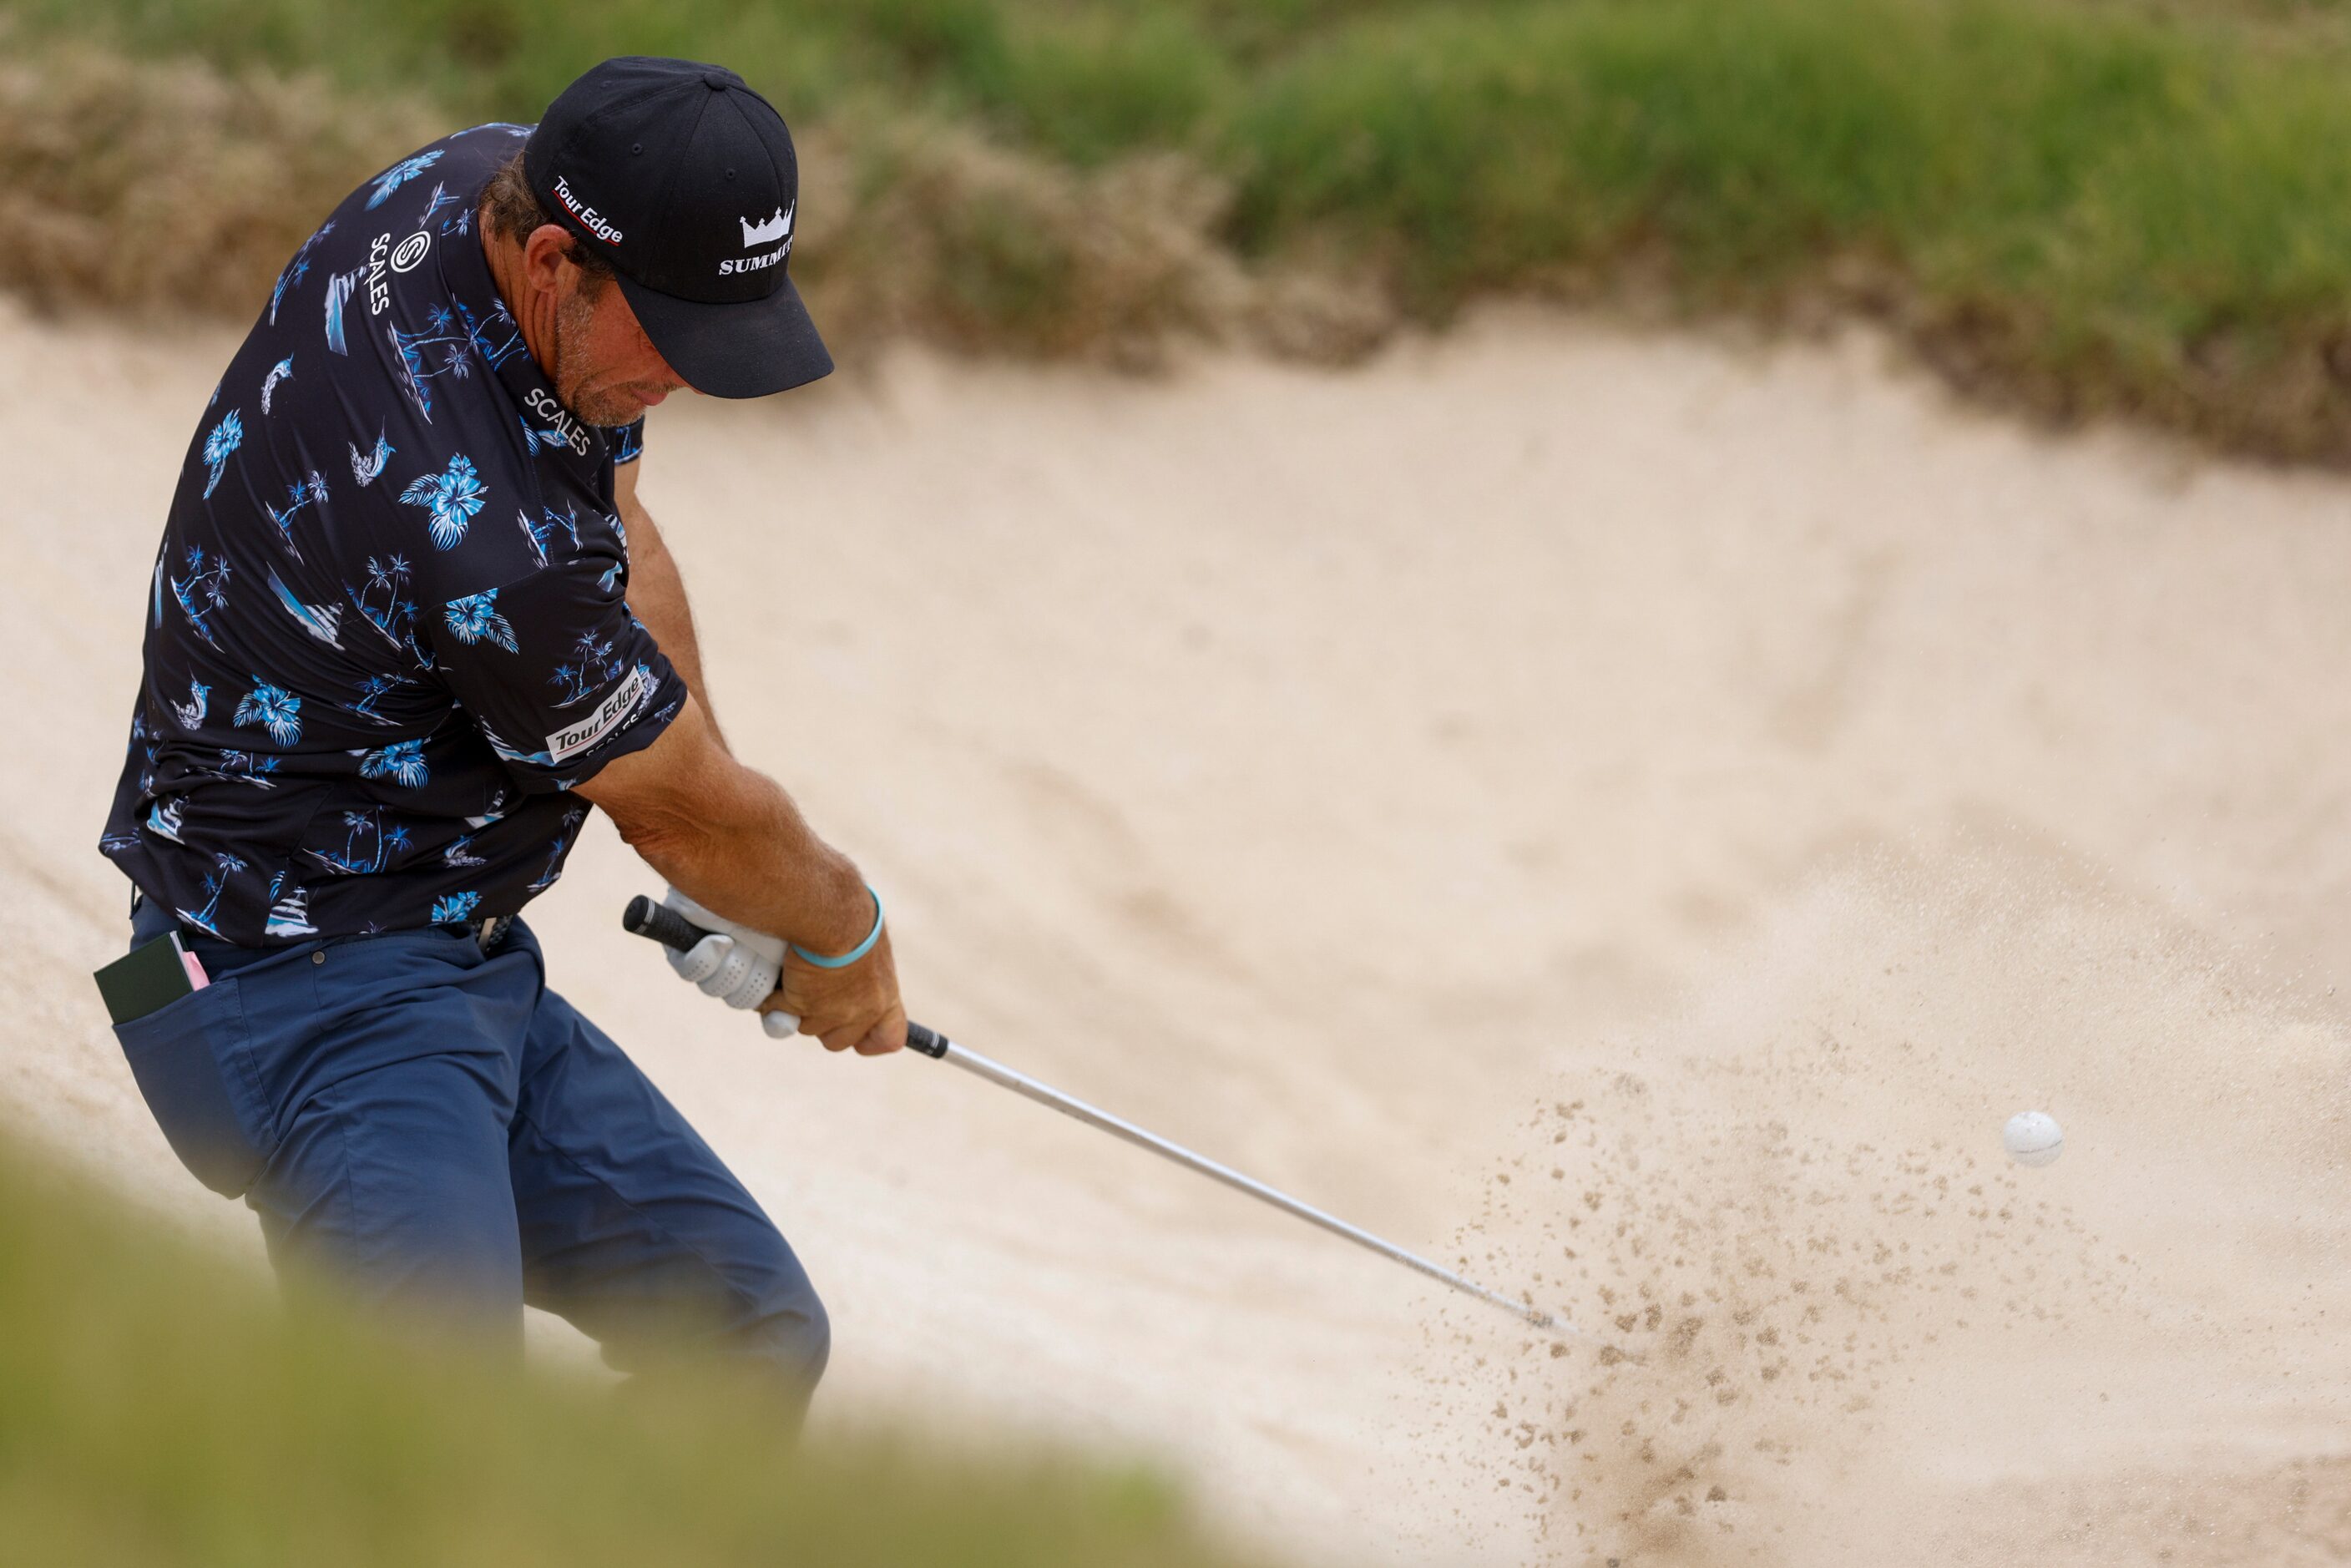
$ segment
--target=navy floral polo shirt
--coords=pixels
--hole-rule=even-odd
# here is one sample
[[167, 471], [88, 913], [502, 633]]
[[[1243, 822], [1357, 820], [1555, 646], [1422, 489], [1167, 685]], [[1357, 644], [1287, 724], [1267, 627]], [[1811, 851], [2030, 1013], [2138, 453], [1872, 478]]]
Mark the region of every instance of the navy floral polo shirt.
[[497, 291], [475, 229], [481, 192], [528, 129], [496, 124], [456, 133], [402, 160], [357, 190], [297, 253], [213, 396], [185, 460], [145, 601], [144, 670], [123, 771], [100, 848], [140, 888], [196, 928], [248, 947], [511, 915], [554, 882], [590, 809], [569, 788], [658, 737], [683, 703], [684, 685], [627, 605], [628, 540], [613, 503], [613, 464], [637, 456], [643, 430], [586, 427], [561, 407]]

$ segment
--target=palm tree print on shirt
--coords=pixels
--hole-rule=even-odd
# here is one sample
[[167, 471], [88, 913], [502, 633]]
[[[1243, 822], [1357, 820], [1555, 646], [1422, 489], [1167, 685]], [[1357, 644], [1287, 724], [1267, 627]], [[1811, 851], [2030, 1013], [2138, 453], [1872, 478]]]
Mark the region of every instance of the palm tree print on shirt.
[[[381, 561], [372, 555], [364, 561], [369, 581], [365, 590], [344, 589], [368, 622], [396, 647], [413, 647], [408, 633], [419, 611], [415, 603], [401, 599], [412, 568], [403, 557], [394, 553]], [[379, 608], [372, 601], [379, 590], [384, 594], [384, 603]]]
[[275, 789], [276, 781], [266, 776], [277, 772], [279, 759], [273, 756], [232, 750], [221, 753], [220, 767], [214, 771], [215, 776], [226, 779], [250, 784], [264, 789]]
[[487, 318], [477, 326], [463, 303], [458, 303], [457, 309], [465, 319], [468, 339], [489, 368], [495, 370], [517, 354], [526, 352], [527, 347], [517, 323], [502, 298], [492, 308]]
[[360, 695], [357, 702], [346, 706], [349, 711], [379, 724], [392, 725], [397, 722], [377, 712], [375, 706], [383, 696], [402, 686], [417, 684], [407, 677], [390, 674], [377, 674], [367, 676], [360, 685]]
[[444, 607], [448, 629], [462, 642], [468, 644], [487, 641], [511, 653], [519, 652], [510, 623], [495, 610], [496, 589], [449, 601]]
[[174, 577], [169, 580], [172, 593], [196, 634], [210, 645], [218, 646], [204, 618], [208, 612], [222, 608], [227, 603], [226, 586], [231, 575], [230, 564], [225, 556], [209, 558], [201, 546], [191, 545], [185, 548], [184, 558], [189, 575], [184, 579]]
[[244, 432], [239, 410], [232, 409], [206, 436], [202, 452], [203, 458], [211, 470], [203, 496], [208, 499], [221, 479], [227, 459], [242, 443]]
[[578, 663], [559, 664], [549, 678], [549, 684], [557, 685], [564, 694], [555, 706], [568, 708], [623, 674], [626, 663], [612, 656], [614, 644], [610, 638], [599, 638], [593, 630], [581, 633], [574, 646]]
[[402, 159], [374, 179], [374, 192], [366, 204], [368, 211], [379, 207], [393, 192], [428, 169], [443, 156], [443, 151], [436, 149]]
[[527, 891], [536, 894], [544, 891], [554, 883], [559, 874], [561, 862], [573, 834], [584, 821], [587, 812], [584, 809], [575, 808], [565, 811], [558, 835], [550, 847], [548, 862], [540, 878], [528, 885]]
[[282, 541], [290, 555], [298, 562], [302, 559], [292, 537], [292, 521], [302, 507], [321, 503], [328, 498], [328, 489], [323, 476], [313, 470], [305, 481], [298, 481], [289, 486], [289, 503], [283, 510], [265, 505], [265, 508], [280, 533]]
[[204, 885], [208, 897], [201, 912], [180, 908], [175, 911], [183, 920], [216, 937], [222, 936], [214, 924], [214, 916], [222, 894], [233, 875], [246, 869], [246, 862], [233, 854], [220, 852], [214, 854], [214, 870], [205, 875]]
[[481, 894], [477, 892], [466, 891], [442, 896], [434, 903], [429, 917], [429, 924], [437, 925], [464, 923], [480, 901]]
[[457, 837], [444, 849], [441, 859], [444, 865], [454, 868], [480, 866], [487, 863], [486, 858], [470, 851], [474, 834], [464, 834]]
[[300, 736], [300, 698], [256, 676], [254, 689], [241, 700], [233, 718], [235, 726], [259, 725], [278, 743], [288, 746], [298, 743]]
[[446, 550], [461, 542], [473, 517], [485, 506], [486, 492], [470, 458], [461, 453], [452, 456], [444, 474], [427, 474], [411, 482], [399, 497], [402, 503], [423, 507], [429, 515], [429, 530], [434, 548]]
[[444, 375], [465, 381], [471, 373], [470, 356], [477, 355], [492, 370], [526, 348], [517, 327], [502, 300], [485, 321], [477, 322], [467, 306], [435, 303], [426, 315], [426, 330], [412, 334], [387, 324], [387, 333], [398, 357], [401, 383], [428, 423], [433, 415], [429, 382]]
[[[341, 853], [306, 849], [303, 852], [330, 870], [342, 874], [372, 874], [385, 870], [394, 857], [408, 848], [411, 835], [405, 826], [396, 822], [386, 825], [381, 807], [363, 810], [346, 810], [340, 814], [347, 828], [347, 845]], [[360, 852], [363, 841], [369, 848], [364, 859]]]
[[[395, 326], [387, 325], [386, 331], [399, 361], [400, 383], [429, 423], [434, 407], [427, 382], [444, 375], [462, 381], [470, 376], [469, 348], [462, 339], [431, 333], [405, 333]], [[434, 314], [446, 315], [438, 306]], [[428, 361], [428, 350], [436, 356]]]
[[360, 772], [361, 779], [389, 779], [403, 789], [421, 789], [428, 782], [428, 767], [422, 754], [423, 741], [408, 740], [363, 753]]
[[288, 356], [277, 363], [266, 374], [261, 387], [260, 395], [262, 413], [266, 417], [270, 413], [275, 387], [282, 381], [292, 376], [292, 358]]

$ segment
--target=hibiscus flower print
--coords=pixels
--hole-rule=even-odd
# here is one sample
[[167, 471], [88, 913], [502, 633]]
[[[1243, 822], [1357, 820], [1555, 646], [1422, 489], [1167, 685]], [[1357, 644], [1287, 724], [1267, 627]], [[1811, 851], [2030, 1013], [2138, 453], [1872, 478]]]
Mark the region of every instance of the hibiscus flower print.
[[429, 923], [434, 925], [465, 922], [482, 897], [478, 892], [467, 891], [444, 895], [435, 901], [430, 913]]
[[487, 493], [470, 458], [460, 453], [452, 457], [444, 473], [425, 475], [412, 482], [402, 493], [400, 501], [424, 508], [429, 516], [429, 532], [434, 547], [441, 549], [451, 549], [463, 539], [472, 517], [483, 509]]
[[410, 789], [422, 788], [428, 782], [428, 767], [422, 755], [423, 741], [409, 740], [364, 753], [360, 771], [361, 779], [390, 779], [399, 786]]
[[254, 690], [241, 700], [233, 719], [238, 727], [259, 725], [280, 745], [294, 745], [299, 741], [301, 727], [299, 713], [302, 701], [281, 687], [255, 678]]
[[470, 644], [486, 641], [513, 653], [519, 651], [510, 622], [495, 610], [496, 589], [450, 601], [444, 607], [449, 629], [461, 642]]

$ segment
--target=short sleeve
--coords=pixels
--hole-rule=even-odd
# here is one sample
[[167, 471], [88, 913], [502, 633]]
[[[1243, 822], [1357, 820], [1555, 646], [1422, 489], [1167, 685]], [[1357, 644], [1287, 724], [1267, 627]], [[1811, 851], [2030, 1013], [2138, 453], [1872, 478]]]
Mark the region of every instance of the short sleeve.
[[687, 690], [651, 634], [626, 609], [620, 562], [591, 550], [538, 570], [507, 585], [451, 599], [424, 612], [418, 629], [433, 657], [437, 676], [468, 714], [527, 792], [564, 789], [592, 776], [611, 760], [650, 745], [675, 716]]
[[642, 415], [637, 421], [616, 431], [611, 437], [611, 458], [616, 467], [634, 462], [642, 456], [644, 441], [644, 420]]

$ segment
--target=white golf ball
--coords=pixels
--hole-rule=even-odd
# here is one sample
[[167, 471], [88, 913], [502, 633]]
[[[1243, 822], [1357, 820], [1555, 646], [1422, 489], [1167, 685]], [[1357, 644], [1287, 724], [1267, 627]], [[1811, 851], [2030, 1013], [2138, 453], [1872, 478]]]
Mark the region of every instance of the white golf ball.
[[2044, 1112], [2026, 1111], [2012, 1116], [2004, 1126], [2002, 1139], [2007, 1153], [2019, 1164], [2030, 1166], [2043, 1166], [2056, 1161], [2063, 1150], [2063, 1133], [2057, 1122]]

